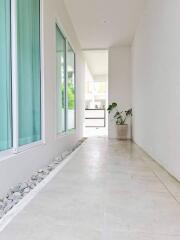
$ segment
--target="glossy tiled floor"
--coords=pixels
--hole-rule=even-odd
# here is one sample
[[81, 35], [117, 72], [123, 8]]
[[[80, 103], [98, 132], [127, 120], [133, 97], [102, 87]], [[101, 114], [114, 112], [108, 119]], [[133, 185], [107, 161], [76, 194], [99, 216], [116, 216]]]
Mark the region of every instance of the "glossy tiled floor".
[[180, 240], [180, 203], [180, 185], [136, 146], [130, 142], [121, 142], [104, 138], [93, 138], [87, 140], [76, 155], [63, 169], [36, 197], [6, 228], [0, 235], [0, 239], [5, 240], [93, 240]]

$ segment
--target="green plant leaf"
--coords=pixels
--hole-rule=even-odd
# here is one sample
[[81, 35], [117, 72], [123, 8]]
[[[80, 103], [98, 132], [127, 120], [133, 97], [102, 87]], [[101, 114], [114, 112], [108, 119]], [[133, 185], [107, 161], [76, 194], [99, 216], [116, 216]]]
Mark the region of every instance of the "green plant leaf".
[[107, 109], [108, 112], [110, 113], [112, 110], [112, 105], [109, 105]]
[[117, 107], [117, 103], [113, 102], [112, 104], [112, 108], [113, 108]]
[[132, 109], [127, 109], [129, 110], [125, 111], [126, 116], [132, 116]]
[[118, 117], [120, 113], [117, 111], [114, 116], [113, 118], [117, 118]]

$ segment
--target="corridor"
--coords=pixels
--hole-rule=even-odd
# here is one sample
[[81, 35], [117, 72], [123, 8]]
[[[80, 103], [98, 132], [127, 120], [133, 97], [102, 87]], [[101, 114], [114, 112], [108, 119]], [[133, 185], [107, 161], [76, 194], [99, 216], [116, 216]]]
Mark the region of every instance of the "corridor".
[[149, 157], [136, 145], [129, 141], [108, 140], [107, 138], [97, 137], [86, 140], [77, 152], [62, 170], [43, 189], [13, 220], [0, 234], [0, 239], [5, 240], [112, 240], [180, 240], [180, 184]]

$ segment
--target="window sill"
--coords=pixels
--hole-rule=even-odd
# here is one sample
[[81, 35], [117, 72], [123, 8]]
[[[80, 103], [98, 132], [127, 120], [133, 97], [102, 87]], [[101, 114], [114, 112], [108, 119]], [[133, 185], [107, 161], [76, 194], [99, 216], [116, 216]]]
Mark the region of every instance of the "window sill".
[[76, 129], [71, 129], [73, 130], [68, 130], [67, 132], [59, 133], [57, 133], [56, 138], [57, 139], [61, 139], [61, 138], [70, 136], [75, 134], [76, 133]]
[[16, 150], [15, 148], [14, 153], [17, 154], [23, 152], [24, 152], [33, 148], [42, 146], [46, 144], [43, 140], [39, 140], [41, 141], [34, 142], [23, 146], [21, 146]]
[[4, 161], [5, 160], [14, 156], [14, 153], [12, 147], [11, 149], [3, 151], [0, 152], [0, 162]]
[[17, 149], [13, 149], [13, 148], [6, 151], [4, 151], [0, 152], [0, 162], [1, 162], [8, 159], [16, 156], [20, 154], [29, 150], [31, 150], [37, 147], [39, 147], [47, 144], [45, 142], [41, 140], [41, 141], [36, 142], [26, 145], [22, 146]]

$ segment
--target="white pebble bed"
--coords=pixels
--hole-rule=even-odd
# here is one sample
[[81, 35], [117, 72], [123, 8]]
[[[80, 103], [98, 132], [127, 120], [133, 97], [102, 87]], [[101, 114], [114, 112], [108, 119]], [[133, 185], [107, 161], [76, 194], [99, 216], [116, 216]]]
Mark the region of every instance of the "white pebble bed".
[[26, 195], [48, 176], [50, 172], [51, 172], [68, 156], [80, 146], [85, 140], [85, 138], [84, 138], [79, 141], [76, 144], [71, 150], [63, 152], [60, 156], [56, 157], [49, 165], [42, 169], [37, 170], [39, 171], [34, 172], [30, 179], [24, 182], [20, 183], [15, 186], [11, 187], [6, 195], [2, 198], [0, 198], [0, 219], [2, 219], [15, 205], [21, 201], [25, 195]]

